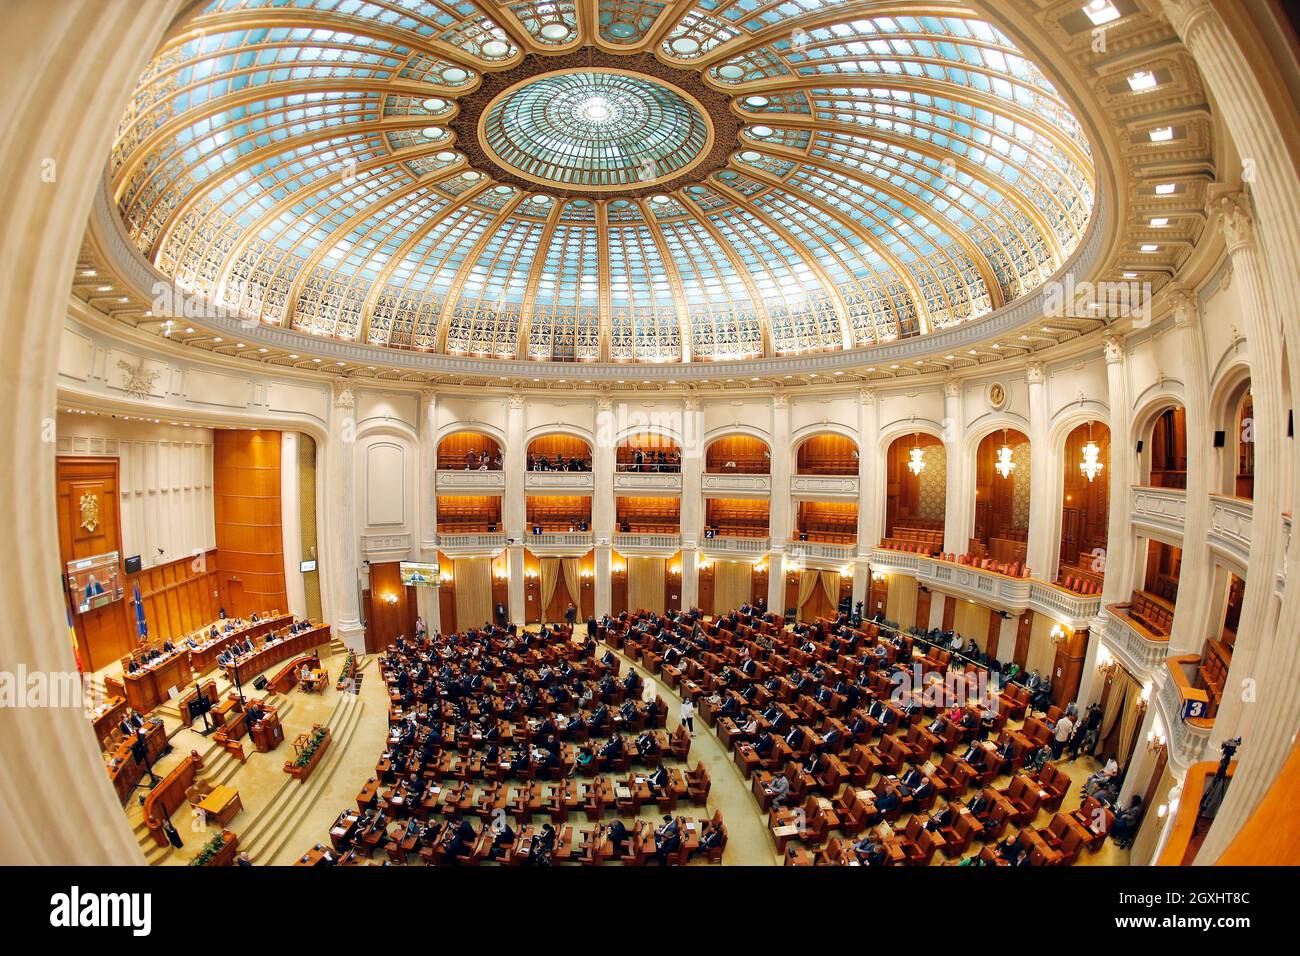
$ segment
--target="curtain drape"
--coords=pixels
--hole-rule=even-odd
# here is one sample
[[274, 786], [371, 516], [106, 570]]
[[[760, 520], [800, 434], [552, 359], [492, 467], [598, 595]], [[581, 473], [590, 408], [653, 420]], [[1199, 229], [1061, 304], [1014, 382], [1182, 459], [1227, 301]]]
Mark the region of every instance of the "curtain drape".
[[628, 559], [628, 605], [632, 613], [642, 608], [659, 614], [664, 613], [665, 603], [665, 559], [650, 557], [634, 557]]
[[1105, 741], [1110, 735], [1125, 706], [1125, 700], [1129, 690], [1130, 682], [1123, 668], [1116, 666], [1112, 672], [1111, 682], [1104, 707], [1099, 740]]
[[830, 602], [833, 609], [838, 609], [840, 596], [839, 597], [841, 575], [836, 571], [821, 571], [820, 575], [821, 583], [826, 595]]
[[741, 561], [717, 561], [714, 565], [714, 601], [713, 614], [716, 616], [728, 613], [749, 601], [752, 591], [752, 563]]
[[1126, 767], [1141, 720], [1141, 712], [1139, 706], [1141, 698], [1141, 687], [1125, 673], [1125, 678], [1128, 684], [1123, 710], [1120, 716], [1120, 733], [1116, 751], [1118, 762]]
[[581, 589], [580, 558], [563, 558], [561, 564], [563, 578], [571, 600], [577, 610], [579, 619], [583, 619]]
[[492, 621], [492, 595], [491, 558], [458, 558], [453, 562], [455, 583], [455, 605], [458, 629], [463, 631], [473, 627], [480, 627]]
[[805, 570], [800, 574], [797, 599], [796, 609], [802, 609], [814, 592], [820, 581], [818, 574], [814, 571]]
[[540, 574], [540, 601], [541, 605], [540, 609], [542, 620], [546, 620], [546, 611], [554, 595], [560, 571], [560, 558], [541, 558], [540, 563], [541, 567]]
[[1040, 615], [1035, 615], [1034, 623], [1031, 629], [1030, 641], [1025, 663], [1026, 669], [1046, 677], [1052, 674], [1056, 658], [1056, 646], [1050, 637], [1050, 620]]

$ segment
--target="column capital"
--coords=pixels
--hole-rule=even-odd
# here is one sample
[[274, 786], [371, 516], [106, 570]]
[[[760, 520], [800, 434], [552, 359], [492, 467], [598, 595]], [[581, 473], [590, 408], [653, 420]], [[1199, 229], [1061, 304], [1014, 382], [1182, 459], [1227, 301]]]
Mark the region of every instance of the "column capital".
[[518, 393], [514, 393], [509, 396], [508, 405], [509, 409], [514, 410], [522, 409], [524, 405], [524, 396]]
[[777, 393], [772, 396], [772, 404], [773, 408], [778, 408], [783, 409], [788, 407], [788, 398], [785, 394]]
[[1044, 381], [1044, 365], [1040, 362], [1030, 362], [1026, 367], [1026, 380], [1031, 385], [1041, 385]]
[[957, 379], [947, 379], [944, 383], [944, 392], [945, 398], [954, 399], [959, 398], [961, 393], [961, 382]]
[[1124, 360], [1125, 352], [1124, 342], [1121, 336], [1115, 335], [1107, 335], [1103, 340], [1104, 353], [1106, 364], [1119, 364]]
[[1254, 246], [1254, 220], [1249, 199], [1243, 191], [1220, 194], [1210, 201], [1211, 211], [1219, 213], [1220, 224], [1229, 254]]
[[1199, 311], [1197, 299], [1193, 290], [1180, 283], [1175, 283], [1168, 286], [1167, 293], [1176, 327], [1185, 327], [1191, 325], [1198, 316]]
[[355, 394], [352, 382], [345, 379], [337, 379], [332, 384], [333, 405], [338, 409], [355, 409]]
[[1213, 11], [1209, 0], [1161, 0], [1164, 15], [1177, 34], [1186, 42], [1191, 29], [1204, 21]]
[[426, 405], [435, 403], [437, 398], [438, 393], [433, 388], [425, 388], [420, 391], [421, 400]]
[[697, 397], [692, 396], [684, 399], [683, 406], [685, 411], [690, 412], [696, 412], [700, 410], [701, 406], [701, 400]]
[[859, 400], [862, 405], [876, 405], [877, 391], [873, 388], [864, 388], [859, 390]]

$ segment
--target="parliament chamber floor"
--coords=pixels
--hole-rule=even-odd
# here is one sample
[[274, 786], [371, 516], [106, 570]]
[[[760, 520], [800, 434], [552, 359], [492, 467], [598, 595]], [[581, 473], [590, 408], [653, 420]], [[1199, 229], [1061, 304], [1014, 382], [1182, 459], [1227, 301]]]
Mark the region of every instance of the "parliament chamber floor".
[[1294, 396], [1300, 383], [1300, 56], [1291, 6], [1271, 0], [522, 0], [6, 0], [0, 138], [0, 353], [9, 454], [0, 457], [7, 625], [0, 634], [0, 864], [157, 867], [218, 868], [341, 866], [355, 879], [395, 867], [675, 867], [898, 868], [1044, 867], [1081, 884], [1095, 866], [1182, 873], [1300, 864], [1300, 645]]

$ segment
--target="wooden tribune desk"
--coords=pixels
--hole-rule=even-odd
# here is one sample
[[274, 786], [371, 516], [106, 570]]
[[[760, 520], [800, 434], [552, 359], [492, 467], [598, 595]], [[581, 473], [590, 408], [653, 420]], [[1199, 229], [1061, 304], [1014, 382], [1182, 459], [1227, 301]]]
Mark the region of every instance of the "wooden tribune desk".
[[123, 682], [126, 698], [132, 709], [141, 714], [147, 714], [168, 700], [170, 688], [183, 689], [190, 681], [190, 654], [183, 649], [160, 663], [141, 668], [134, 673], [123, 673]]
[[[144, 775], [144, 764], [137, 763], [131, 752], [131, 745], [139, 735], [134, 735], [122, 742], [111, 754], [106, 766], [120, 801], [125, 805], [132, 792]], [[146, 745], [147, 763], [151, 764], [166, 749], [167, 737], [162, 721], [146, 722], [142, 731]]]
[[[241, 627], [228, 634], [223, 634], [214, 640], [203, 643], [196, 649], [191, 651], [191, 664], [196, 674], [203, 674], [216, 666], [218, 657], [224, 649], [236, 640], [243, 640], [251, 637], [256, 639], [294, 623], [291, 614], [283, 614]], [[206, 634], [210, 627], [199, 633]], [[217, 622], [219, 626], [225, 622]]]
[[87, 714], [92, 723], [97, 740], [103, 750], [110, 740], [112, 732], [125, 715], [127, 703], [125, 697], [113, 695], [109, 697]]
[[[251, 654], [239, 659], [237, 663], [241, 683], [249, 679], [276, 664], [330, 641], [331, 634], [329, 625], [321, 624], [272, 644], [263, 644]], [[223, 664], [223, 669], [229, 678], [233, 680], [235, 666]]]
[[235, 815], [243, 810], [238, 789], [224, 785], [215, 787], [199, 804], [200, 809], [204, 811], [208, 819], [214, 819], [224, 828]]

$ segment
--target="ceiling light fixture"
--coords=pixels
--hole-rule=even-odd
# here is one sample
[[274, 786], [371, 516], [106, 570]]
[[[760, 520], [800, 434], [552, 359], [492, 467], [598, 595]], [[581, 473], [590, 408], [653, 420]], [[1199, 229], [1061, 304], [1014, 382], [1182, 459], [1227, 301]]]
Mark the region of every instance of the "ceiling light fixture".
[[1104, 464], [1100, 461], [1100, 447], [1092, 440], [1092, 425], [1091, 420], [1088, 424], [1089, 430], [1088, 440], [1082, 451], [1083, 458], [1080, 464], [1080, 471], [1091, 484], [1095, 478], [1104, 468]]
[[907, 467], [915, 476], [919, 476], [926, 466], [923, 450], [919, 446], [919, 441], [918, 437], [914, 432], [914, 446], [909, 455], [909, 460]]
[[995, 469], [1001, 477], [1005, 479], [1009, 477], [1016, 467], [1016, 463], [1012, 459], [1012, 450], [1007, 443], [1007, 429], [1004, 429], [1004, 441], [1003, 446], [999, 449], [997, 461], [994, 466]]

